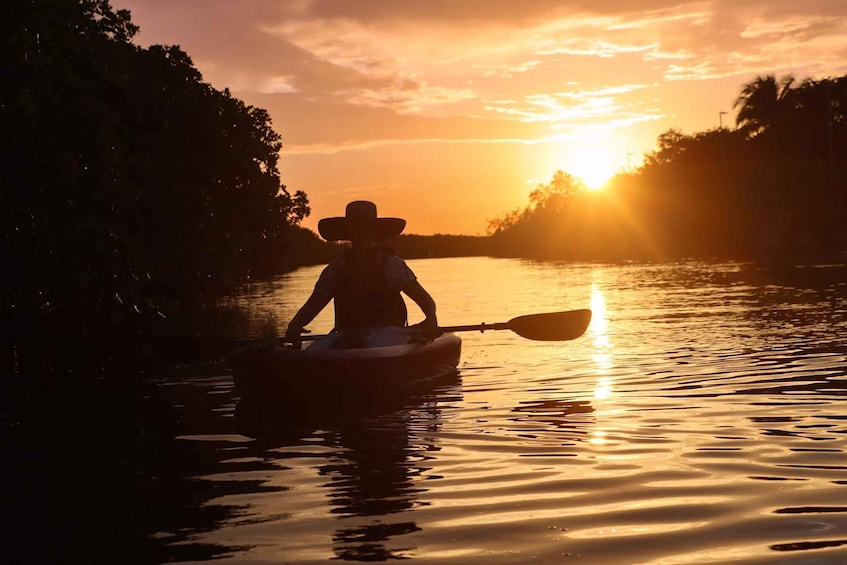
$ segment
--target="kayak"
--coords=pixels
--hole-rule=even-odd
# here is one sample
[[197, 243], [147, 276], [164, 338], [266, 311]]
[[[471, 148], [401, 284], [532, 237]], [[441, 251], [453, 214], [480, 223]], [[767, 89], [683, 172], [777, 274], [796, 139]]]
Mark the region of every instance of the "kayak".
[[461, 352], [461, 339], [451, 332], [431, 339], [421, 338], [419, 333], [405, 328], [378, 328], [363, 334], [353, 335], [338, 333], [305, 342], [302, 348], [262, 345], [248, 347], [237, 353], [232, 360], [233, 376], [237, 390], [243, 401], [252, 405], [269, 406], [289, 410], [320, 408], [325, 410], [334, 407], [367, 404], [424, 391], [456, 375]]

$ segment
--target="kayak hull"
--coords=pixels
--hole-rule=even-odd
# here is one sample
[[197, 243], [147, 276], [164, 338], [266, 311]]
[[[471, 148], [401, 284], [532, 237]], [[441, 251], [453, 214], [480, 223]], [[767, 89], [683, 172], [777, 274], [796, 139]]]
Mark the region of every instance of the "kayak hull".
[[302, 349], [273, 346], [255, 346], [244, 349], [233, 359], [233, 372], [236, 388], [243, 401], [253, 405], [294, 412], [359, 407], [370, 407], [428, 390], [439, 384], [456, 380], [462, 340], [454, 334], [444, 334], [434, 339], [409, 341], [409, 331], [397, 330], [369, 336], [367, 347], [351, 347], [337, 336], [309, 343]]

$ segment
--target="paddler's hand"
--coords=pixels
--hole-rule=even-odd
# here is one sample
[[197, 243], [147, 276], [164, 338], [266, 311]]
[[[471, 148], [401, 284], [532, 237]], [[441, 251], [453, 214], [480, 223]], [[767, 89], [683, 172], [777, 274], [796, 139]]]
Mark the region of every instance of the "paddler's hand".
[[285, 341], [291, 344], [291, 348], [297, 349], [301, 349], [302, 345], [301, 334], [304, 333], [304, 328], [298, 325], [292, 325], [290, 324], [287, 329], [285, 336]]
[[442, 335], [442, 333], [435, 318], [427, 318], [412, 327], [418, 330], [425, 339], [434, 339]]

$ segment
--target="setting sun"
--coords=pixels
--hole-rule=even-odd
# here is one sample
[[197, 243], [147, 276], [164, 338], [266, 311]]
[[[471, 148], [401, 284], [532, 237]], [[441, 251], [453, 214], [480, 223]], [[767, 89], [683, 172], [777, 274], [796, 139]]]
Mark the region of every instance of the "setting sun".
[[595, 149], [591, 148], [573, 154], [567, 165], [567, 171], [579, 178], [583, 181], [588, 189], [593, 190], [598, 190], [604, 187], [615, 174], [619, 168], [610, 155], [601, 149]]

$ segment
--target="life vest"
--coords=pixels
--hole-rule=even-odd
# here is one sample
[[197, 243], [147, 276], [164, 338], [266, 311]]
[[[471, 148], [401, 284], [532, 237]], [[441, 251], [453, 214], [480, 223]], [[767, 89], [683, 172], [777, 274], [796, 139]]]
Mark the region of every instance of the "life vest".
[[405, 326], [407, 322], [407, 309], [399, 290], [390, 289], [386, 277], [386, 257], [393, 252], [388, 248], [382, 247], [373, 247], [363, 260], [356, 260], [352, 250], [347, 250], [342, 256], [339, 283], [334, 296], [335, 319], [336, 329], [342, 331], [358, 330], [382, 326]]

